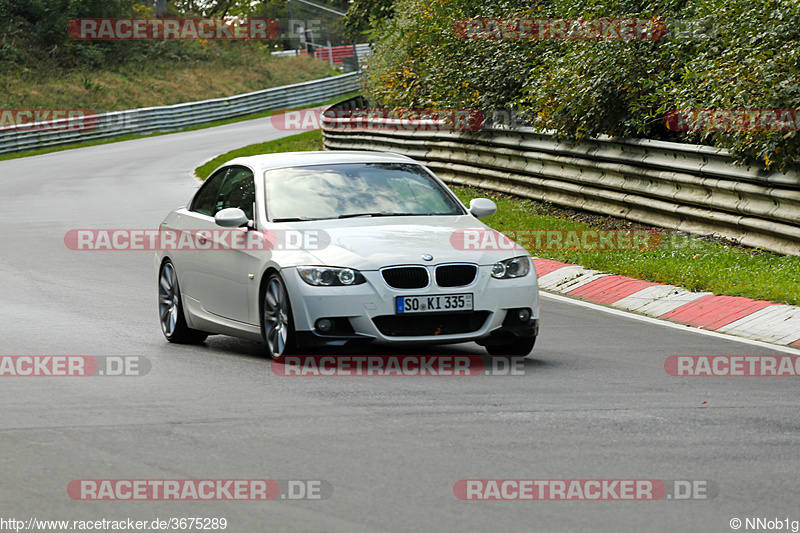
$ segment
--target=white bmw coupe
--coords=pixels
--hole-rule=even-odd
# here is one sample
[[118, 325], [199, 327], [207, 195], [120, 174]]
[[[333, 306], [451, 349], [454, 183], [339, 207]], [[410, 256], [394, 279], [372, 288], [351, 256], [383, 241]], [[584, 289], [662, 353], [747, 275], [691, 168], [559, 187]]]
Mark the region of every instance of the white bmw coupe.
[[212, 333], [264, 341], [272, 358], [316, 347], [378, 344], [400, 346], [478, 342], [493, 355], [529, 355], [538, 333], [538, 280], [529, 254], [516, 244], [497, 246], [498, 234], [476, 219], [494, 214], [497, 206], [489, 199], [473, 199], [468, 208], [426, 167], [405, 156], [386, 153], [337, 151], [284, 153], [237, 158], [220, 167], [202, 184], [189, 205], [172, 211], [160, 225], [161, 245], [156, 255], [160, 325], [169, 342], [202, 342]]

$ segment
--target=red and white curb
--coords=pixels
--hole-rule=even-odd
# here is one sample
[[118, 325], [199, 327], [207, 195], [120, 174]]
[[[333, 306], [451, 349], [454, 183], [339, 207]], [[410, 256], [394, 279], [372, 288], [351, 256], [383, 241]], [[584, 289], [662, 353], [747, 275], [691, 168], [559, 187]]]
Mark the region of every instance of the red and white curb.
[[695, 327], [786, 346], [800, 346], [800, 307], [784, 305], [741, 297], [716, 296], [709, 292], [692, 292], [676, 286], [654, 283], [623, 276], [608, 274], [574, 265], [546, 259], [534, 259], [541, 289]]

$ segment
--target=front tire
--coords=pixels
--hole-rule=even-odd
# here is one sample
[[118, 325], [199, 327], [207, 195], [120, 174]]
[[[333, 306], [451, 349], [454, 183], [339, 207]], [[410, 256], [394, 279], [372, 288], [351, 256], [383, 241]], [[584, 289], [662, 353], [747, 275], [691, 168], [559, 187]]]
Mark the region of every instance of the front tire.
[[491, 356], [526, 356], [530, 354], [535, 344], [536, 337], [519, 337], [516, 340], [509, 344], [495, 345], [488, 345], [484, 347]]
[[273, 273], [268, 278], [263, 298], [262, 313], [262, 332], [268, 348], [268, 353], [272, 358], [277, 360], [296, 351], [296, 338], [290, 301], [283, 281], [279, 274]]
[[189, 328], [185, 320], [177, 274], [171, 262], [167, 260], [161, 267], [159, 275], [159, 316], [162, 332], [167, 340], [172, 343], [191, 344], [201, 343], [208, 337], [207, 333]]

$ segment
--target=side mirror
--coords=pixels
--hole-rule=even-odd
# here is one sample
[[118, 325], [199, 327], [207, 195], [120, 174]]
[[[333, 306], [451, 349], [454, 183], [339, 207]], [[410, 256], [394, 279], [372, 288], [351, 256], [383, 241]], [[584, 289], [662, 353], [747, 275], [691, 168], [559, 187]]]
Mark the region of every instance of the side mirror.
[[220, 226], [236, 228], [248, 225], [250, 221], [246, 214], [239, 208], [227, 208], [219, 211], [215, 216], [215, 223]]
[[471, 200], [469, 206], [469, 211], [475, 218], [482, 218], [490, 216], [496, 212], [497, 208], [496, 204], [492, 200], [485, 198], [477, 198]]

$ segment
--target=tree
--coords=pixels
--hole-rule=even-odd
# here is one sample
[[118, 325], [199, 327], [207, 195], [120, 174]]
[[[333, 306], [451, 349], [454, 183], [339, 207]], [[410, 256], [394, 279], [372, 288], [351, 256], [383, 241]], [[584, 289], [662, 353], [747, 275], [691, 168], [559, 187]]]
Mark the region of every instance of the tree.
[[393, 0], [354, 0], [349, 6], [345, 23], [345, 28], [352, 38], [357, 39], [363, 34], [383, 21], [387, 21], [394, 16], [394, 4]]

